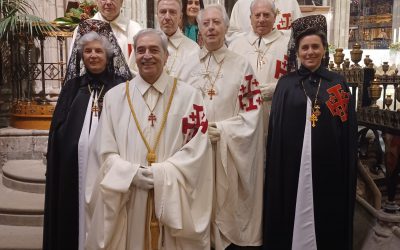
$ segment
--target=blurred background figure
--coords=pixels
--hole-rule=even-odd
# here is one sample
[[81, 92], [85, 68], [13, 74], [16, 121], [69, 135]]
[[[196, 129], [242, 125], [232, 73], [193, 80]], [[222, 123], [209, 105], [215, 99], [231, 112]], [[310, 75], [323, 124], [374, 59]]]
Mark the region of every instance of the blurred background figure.
[[[251, 30], [251, 23], [249, 17], [251, 14], [250, 7], [252, 0], [238, 0], [233, 7], [231, 15], [230, 24], [226, 37], [228, 43], [232, 42], [236, 37], [246, 33]], [[300, 8], [297, 0], [273, 0], [277, 10], [277, 14], [275, 23], [274, 28], [284, 31], [285, 35], [290, 36], [290, 30], [292, 22], [298, 18], [302, 16]]]
[[[136, 22], [125, 17], [121, 13], [121, 9], [123, 4], [123, 0], [96, 0], [98, 12], [94, 15], [92, 19], [98, 20], [109, 23], [114, 35], [117, 39], [118, 44], [121, 49], [125, 59], [127, 63], [133, 50], [133, 39], [137, 32], [143, 28]], [[77, 30], [76, 28], [71, 44], [74, 44], [76, 38]]]
[[199, 43], [199, 31], [198, 24], [196, 19], [198, 15], [200, 10], [205, 8], [204, 7], [203, 0], [182, 0], [182, 11], [183, 15], [182, 22], [182, 30], [185, 35], [186, 36], [192, 40], [198, 43]]
[[272, 0], [254, 0], [251, 4], [251, 13], [250, 17], [252, 29], [246, 35], [240, 36], [229, 45], [229, 49], [247, 58], [255, 73], [263, 98], [264, 133], [266, 134], [268, 126], [269, 115], [272, 98], [278, 80], [282, 75], [286, 74], [287, 54], [289, 37], [284, 35], [282, 31], [274, 28], [277, 10]]

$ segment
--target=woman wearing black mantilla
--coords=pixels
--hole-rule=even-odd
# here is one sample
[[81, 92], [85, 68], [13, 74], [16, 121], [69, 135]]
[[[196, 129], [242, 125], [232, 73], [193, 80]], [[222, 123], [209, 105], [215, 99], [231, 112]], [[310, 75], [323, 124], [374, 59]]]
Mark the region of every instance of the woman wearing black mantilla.
[[[348, 85], [343, 77], [336, 73], [327, 70], [327, 57], [326, 20], [321, 14], [297, 19], [292, 26], [292, 39], [294, 46], [289, 45], [289, 65], [295, 70], [279, 80], [273, 97], [268, 134], [264, 202], [264, 249], [273, 250], [314, 250], [318, 249], [329, 250], [341, 250], [352, 249], [352, 235], [356, 180], [356, 143], [357, 125], [354, 105]], [[297, 56], [302, 64], [297, 70]]]
[[120, 83], [132, 78], [131, 74], [109, 24], [98, 20], [89, 19], [80, 24], [67, 69], [64, 86], [63, 86], [55, 109], [49, 134], [47, 162], [45, 204], [43, 249], [53, 250], [67, 249], [84, 249], [85, 230], [84, 221], [84, 187], [89, 144], [94, 134], [101, 112], [103, 95], [110, 89]]

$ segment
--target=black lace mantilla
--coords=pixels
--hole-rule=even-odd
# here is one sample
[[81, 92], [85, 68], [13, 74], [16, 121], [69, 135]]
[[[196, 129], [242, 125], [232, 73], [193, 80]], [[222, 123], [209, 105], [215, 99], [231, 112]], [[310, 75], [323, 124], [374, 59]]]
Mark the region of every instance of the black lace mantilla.
[[77, 50], [77, 41], [84, 35], [92, 31], [96, 32], [100, 35], [106, 37], [112, 45], [114, 49], [112, 60], [108, 60], [107, 67], [107, 72], [114, 72], [115, 76], [118, 76], [126, 80], [131, 80], [132, 76], [121, 49], [118, 44], [117, 40], [114, 35], [110, 25], [108, 23], [98, 20], [92, 19], [88, 19], [81, 22], [78, 27], [78, 30], [69, 61], [68, 63], [67, 70], [64, 82], [77, 77], [84, 74], [85, 71], [81, 56]]

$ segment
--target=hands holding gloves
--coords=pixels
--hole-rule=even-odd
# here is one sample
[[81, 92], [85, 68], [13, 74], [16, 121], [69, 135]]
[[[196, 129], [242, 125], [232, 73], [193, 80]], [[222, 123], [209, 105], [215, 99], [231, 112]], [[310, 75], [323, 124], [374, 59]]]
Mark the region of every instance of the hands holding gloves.
[[210, 122], [208, 128], [208, 132], [211, 143], [215, 144], [215, 143], [219, 141], [220, 139], [221, 130], [217, 128], [217, 126], [215, 122]]
[[133, 178], [132, 183], [134, 185], [138, 188], [144, 189], [145, 190], [149, 190], [154, 188], [154, 182], [153, 171], [148, 167], [146, 167], [140, 166], [136, 174]]

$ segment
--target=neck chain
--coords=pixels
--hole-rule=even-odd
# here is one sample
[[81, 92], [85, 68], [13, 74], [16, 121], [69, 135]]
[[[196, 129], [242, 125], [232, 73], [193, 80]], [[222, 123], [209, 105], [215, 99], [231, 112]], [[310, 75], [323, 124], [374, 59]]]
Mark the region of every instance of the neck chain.
[[[146, 101], [145, 99], [145, 103], [147, 107], [150, 112], [150, 115], [148, 117], [148, 121], [151, 122], [151, 126], [154, 127], [154, 122], [157, 121], [156, 115], [154, 115], [153, 111], [154, 111], [157, 105], [160, 98], [161, 94], [157, 92], [158, 96], [155, 104], [153, 108], [151, 109], [147, 102]], [[152, 85], [149, 89], [148, 91], [150, 91], [150, 88], [152, 88]], [[147, 93], [148, 96], [151, 93]]]
[[[179, 45], [177, 49], [176, 47], [176, 49], [173, 56], [172, 55], [173, 60], [171, 64], [172, 65], [165, 67], [167, 68], [166, 70], [168, 74], [171, 74], [172, 71], [177, 57], [178, 57], [178, 53]], [[174, 49], [174, 46], [168, 37], [168, 43], [171, 44], [171, 45]], [[170, 46], [169, 44], [168, 48]], [[170, 61], [169, 59], [168, 62]]]
[[217, 73], [214, 79], [212, 81], [211, 76], [211, 72], [208, 71], [208, 69], [210, 62], [212, 54], [210, 52], [210, 54], [207, 66], [205, 65], [205, 61], [203, 62], [206, 74], [205, 72], [205, 74], [208, 80], [208, 83], [210, 84], [206, 84], [206, 92], [207, 94], [210, 98], [211, 101], [214, 95], [215, 97], [217, 94], [217, 93], [214, 87], [216, 82], [219, 77], [222, 66], [223, 62], [224, 64], [224, 58], [220, 63], [216, 63], [218, 64], [218, 68]]
[[177, 57], [178, 51], [179, 50], [176, 50], [173, 56], [173, 60], [170, 66], [169, 67], [167, 66], [166, 72], [170, 75], [172, 71]]
[[129, 92], [129, 81], [126, 82], [126, 97], [133, 117], [140, 135], [148, 151], [147, 157], [146, 158], [149, 164], [150, 165], [155, 162], [156, 162], [156, 156], [155, 152], [159, 142], [163, 129], [164, 129], [167, 118], [171, 105], [175, 91], [177, 83], [177, 79], [175, 77], [174, 82], [174, 84], [170, 95], [167, 107], [163, 115], [163, 119], [159, 130], [155, 139], [153, 148], [151, 148], [145, 137], [141, 128], [132, 104]]
[[[159, 130], [155, 138], [154, 145], [152, 149], [145, 137], [135, 113], [133, 105], [131, 101], [129, 87], [129, 81], [126, 81], [126, 97], [133, 117], [137, 128], [140, 135], [146, 147], [148, 152], [146, 156], [147, 161], [150, 166], [157, 161], [156, 153], [155, 153], [161, 137], [162, 132], [165, 126], [168, 115], [172, 102], [176, 88], [177, 83], [177, 79], [175, 77], [173, 86], [166, 109], [163, 115], [163, 119]], [[153, 249], [152, 246], [157, 244], [153, 242], [158, 242], [159, 234], [159, 223], [155, 215], [154, 200], [154, 190], [149, 190], [148, 194], [148, 198], [146, 204], [146, 213], [145, 242], [145, 249]], [[154, 239], [151, 238], [154, 237]]]
[[[323, 78], [321, 78], [318, 84], [317, 92], [316, 93], [311, 112], [311, 117], [310, 115], [309, 119], [312, 125], [312, 127], [316, 127], [316, 123], [318, 120], [318, 118], [320, 115], [321, 114], [320, 107], [317, 103], [318, 95], [319, 92], [322, 79]], [[304, 82], [302, 80], [302, 85], [306, 98], [310, 98], [311, 101], [311, 97], [308, 96], [304, 86]]]
[[264, 60], [265, 55], [269, 49], [270, 48], [270, 44], [266, 45], [266, 48], [263, 50], [260, 49], [262, 37], [260, 37], [259, 40], [258, 44], [258, 48], [257, 49], [255, 42], [253, 45], [254, 48], [256, 53], [257, 53], [257, 71], [260, 71], [265, 63], [267, 63]]
[[88, 88], [91, 96], [94, 91], [94, 93], [92, 105], [91, 112], [95, 115], [93, 116], [97, 117], [99, 112], [101, 112], [99, 105], [99, 98], [100, 98], [104, 88], [104, 84], [99, 91], [96, 96], [96, 90], [91, 88], [90, 85], [91, 84], [88, 84]]

